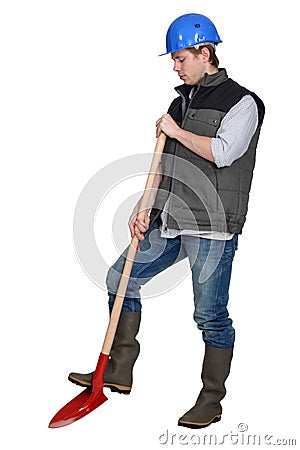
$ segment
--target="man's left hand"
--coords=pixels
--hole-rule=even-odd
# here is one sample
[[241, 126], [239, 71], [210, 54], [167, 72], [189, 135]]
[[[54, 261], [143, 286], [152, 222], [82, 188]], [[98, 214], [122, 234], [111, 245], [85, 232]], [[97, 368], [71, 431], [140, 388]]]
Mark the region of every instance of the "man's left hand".
[[168, 136], [171, 138], [175, 138], [177, 133], [180, 128], [172, 118], [169, 114], [164, 114], [161, 118], [156, 121], [156, 137], [158, 138], [161, 133], [162, 132], [163, 132]]

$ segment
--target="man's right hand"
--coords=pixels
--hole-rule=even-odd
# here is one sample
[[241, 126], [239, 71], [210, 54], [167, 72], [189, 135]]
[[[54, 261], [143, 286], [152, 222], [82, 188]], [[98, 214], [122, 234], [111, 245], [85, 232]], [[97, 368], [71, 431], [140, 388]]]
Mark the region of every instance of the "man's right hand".
[[148, 214], [146, 214], [144, 220], [138, 219], [138, 215], [137, 213], [133, 213], [128, 223], [130, 231], [132, 237], [136, 236], [139, 240], [144, 240], [144, 233], [148, 230], [150, 221]]

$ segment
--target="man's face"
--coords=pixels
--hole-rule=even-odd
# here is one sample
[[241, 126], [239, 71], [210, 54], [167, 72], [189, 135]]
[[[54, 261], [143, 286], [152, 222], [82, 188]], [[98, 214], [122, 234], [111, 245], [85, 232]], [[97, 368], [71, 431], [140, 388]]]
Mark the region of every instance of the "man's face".
[[174, 52], [171, 56], [174, 62], [174, 66], [173, 70], [178, 73], [178, 75], [183, 82], [188, 85], [198, 85], [203, 75], [207, 69], [207, 65], [203, 63], [203, 58], [202, 54], [194, 55], [190, 50], [184, 49]]

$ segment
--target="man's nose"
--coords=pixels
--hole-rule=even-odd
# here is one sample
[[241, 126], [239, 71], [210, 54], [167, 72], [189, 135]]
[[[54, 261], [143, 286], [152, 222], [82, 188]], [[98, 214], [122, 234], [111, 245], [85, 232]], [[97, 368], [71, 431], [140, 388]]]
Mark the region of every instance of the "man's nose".
[[179, 65], [177, 61], [176, 62], [175, 60], [173, 69], [175, 72], [179, 72], [180, 68], [179, 69]]

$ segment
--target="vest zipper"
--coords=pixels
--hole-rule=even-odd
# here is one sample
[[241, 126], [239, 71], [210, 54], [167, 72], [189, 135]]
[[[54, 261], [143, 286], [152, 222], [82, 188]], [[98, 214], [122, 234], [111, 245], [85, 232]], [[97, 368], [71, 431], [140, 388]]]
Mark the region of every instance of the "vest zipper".
[[[188, 111], [188, 106], [186, 107], [187, 102], [185, 97], [184, 95], [181, 91], [177, 91], [181, 97], [182, 99], [182, 118], [181, 127], [184, 125], [187, 111]], [[174, 157], [173, 164], [172, 173], [170, 187], [170, 195], [172, 192], [173, 184], [176, 165], [176, 157], [175, 159]], [[167, 212], [167, 216], [165, 226], [165, 231], [167, 231], [168, 227], [168, 222], [169, 212], [171, 208], [172, 198], [173, 197], [169, 195], [169, 203]], [[178, 142], [175, 143], [175, 144], [173, 157], [174, 156], [175, 157], [178, 144]]]

